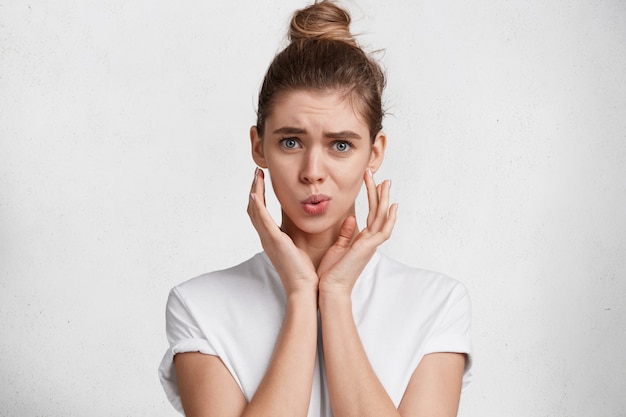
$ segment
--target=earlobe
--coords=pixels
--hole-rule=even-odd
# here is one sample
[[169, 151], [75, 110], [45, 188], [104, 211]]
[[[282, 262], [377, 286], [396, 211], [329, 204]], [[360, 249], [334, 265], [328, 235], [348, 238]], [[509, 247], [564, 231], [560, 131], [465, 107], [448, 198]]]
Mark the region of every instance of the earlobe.
[[385, 133], [381, 130], [376, 136], [372, 145], [370, 159], [368, 166], [368, 168], [372, 170], [372, 172], [376, 172], [382, 163], [383, 161], [386, 147], [386, 143], [387, 139]]
[[263, 145], [263, 141], [259, 134], [256, 126], [252, 126], [250, 129], [250, 136], [252, 157], [254, 161], [259, 167], [263, 168], [267, 168], [267, 164], [264, 156]]

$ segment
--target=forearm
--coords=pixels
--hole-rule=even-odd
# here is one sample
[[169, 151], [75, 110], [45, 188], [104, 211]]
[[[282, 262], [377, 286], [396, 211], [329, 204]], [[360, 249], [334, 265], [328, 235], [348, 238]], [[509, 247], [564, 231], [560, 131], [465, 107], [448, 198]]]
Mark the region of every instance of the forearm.
[[346, 417], [351, 416], [365, 417], [370, 416], [375, 417], [396, 416], [400, 415], [374, 372], [368, 359], [357, 331], [352, 312], [352, 307], [350, 296], [345, 294], [326, 294], [320, 293], [319, 304], [321, 320], [324, 354], [329, 393], [333, 411], [335, 417]]
[[306, 416], [309, 407], [316, 353], [317, 339], [317, 297], [315, 291], [308, 293], [302, 292], [288, 296], [284, 323], [280, 333], [267, 371], [255, 394], [246, 408], [242, 416], [249, 417], [256, 416], [291, 417]]

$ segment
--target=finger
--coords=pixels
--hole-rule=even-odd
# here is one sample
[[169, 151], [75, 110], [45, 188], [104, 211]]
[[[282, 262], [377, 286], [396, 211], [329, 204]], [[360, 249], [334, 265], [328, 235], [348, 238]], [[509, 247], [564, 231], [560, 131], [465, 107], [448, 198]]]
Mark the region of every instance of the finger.
[[247, 210], [248, 214], [251, 218], [252, 220], [253, 211], [254, 207], [253, 202], [257, 197], [256, 194], [256, 190], [258, 179], [259, 173], [259, 169], [260, 168], [256, 167], [254, 172], [254, 176], [253, 181], [250, 188], [249, 199]]
[[386, 180], [382, 185], [379, 200], [379, 207], [378, 205], [379, 213], [379, 217], [386, 220], [389, 210], [390, 198], [391, 180]]
[[250, 188], [250, 193], [256, 192], [255, 191], [255, 189], [259, 173], [259, 168], [257, 167], [255, 167], [253, 181]]
[[373, 233], [380, 231], [384, 225], [387, 219], [389, 210], [389, 195], [391, 183], [389, 180], [386, 180], [377, 186], [378, 205], [375, 214], [371, 222], [368, 226], [368, 230]]
[[352, 247], [356, 252], [373, 253], [377, 247], [390, 238], [393, 229], [396, 224], [398, 204], [394, 203], [389, 208], [383, 224], [379, 230], [369, 230], [367, 234], [361, 233], [356, 239], [352, 245]]
[[356, 220], [354, 216], [350, 215], [344, 221], [340, 229], [339, 234], [337, 240], [333, 246], [341, 248], [348, 248], [354, 236], [356, 229]]
[[372, 172], [369, 168], [364, 175], [364, 180], [367, 192], [368, 200], [368, 207], [369, 209], [366, 224], [368, 228], [375, 218], [378, 205], [378, 196], [377, 187], [374, 180]]
[[266, 231], [273, 231], [273, 229], [280, 230], [271, 217], [265, 205], [265, 193], [264, 174], [261, 169], [257, 168], [255, 172], [255, 178], [252, 186], [252, 190], [248, 207], [248, 212], [255, 227], [259, 233]]
[[264, 171], [257, 167], [255, 171], [255, 175], [252, 187], [252, 191], [255, 195], [255, 198], [260, 198], [264, 205], [265, 203], [265, 180]]
[[382, 230], [382, 234], [385, 240], [389, 239], [396, 222], [397, 217], [398, 203], [393, 203], [389, 209], [388, 216]]
[[264, 172], [257, 167], [254, 174], [254, 179], [251, 187], [250, 194], [252, 200], [259, 200], [265, 204], [265, 189]]

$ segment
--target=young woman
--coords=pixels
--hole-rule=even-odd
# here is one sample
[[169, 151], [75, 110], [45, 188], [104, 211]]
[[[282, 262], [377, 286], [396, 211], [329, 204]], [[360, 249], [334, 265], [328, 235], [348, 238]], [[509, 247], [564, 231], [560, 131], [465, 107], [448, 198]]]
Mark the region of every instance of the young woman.
[[[257, 124], [250, 131], [252, 155], [257, 165], [247, 210], [265, 251], [235, 267], [206, 274], [173, 288], [167, 304], [167, 331], [170, 347], [160, 367], [161, 380], [172, 404], [189, 417], [272, 416], [337, 416], [456, 416], [462, 386], [468, 381], [470, 347], [470, 307], [467, 292], [461, 284], [445, 276], [405, 266], [377, 253], [377, 247], [390, 237], [396, 218], [397, 204], [390, 204], [390, 180], [376, 185], [374, 175], [383, 160], [387, 137], [383, 134], [381, 96], [385, 78], [377, 63], [361, 50], [349, 32], [350, 14], [331, 2], [321, 1], [295, 13], [290, 27], [290, 45], [276, 56], [267, 72], [259, 95]], [[280, 228], [271, 218], [264, 204], [265, 168], [268, 172], [283, 213]], [[358, 229], [354, 215], [357, 194], [364, 183], [370, 208], [363, 230]]]

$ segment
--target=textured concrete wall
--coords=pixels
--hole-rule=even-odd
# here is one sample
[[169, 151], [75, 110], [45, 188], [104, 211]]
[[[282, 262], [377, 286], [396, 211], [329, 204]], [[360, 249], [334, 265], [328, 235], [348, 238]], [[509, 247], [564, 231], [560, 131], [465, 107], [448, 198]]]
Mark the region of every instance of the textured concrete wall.
[[[165, 349], [163, 314], [168, 288], [189, 277], [238, 262], [261, 248], [244, 211], [254, 166], [249, 156], [248, 129], [254, 122], [254, 101], [264, 70], [283, 39], [289, 13], [304, 2], [287, 0], [228, 2], [78, 1], [0, 1], [0, 416], [175, 416], [159, 385], [155, 370]], [[560, 417], [623, 416], [626, 405], [626, 301], [626, 7], [622, 1], [375, 1], [349, 2], [362, 42], [372, 49], [386, 48], [381, 57], [388, 70], [388, 157], [378, 179], [391, 178], [400, 216], [393, 237], [381, 250], [406, 263], [448, 273], [470, 287], [474, 309], [475, 379], [463, 396], [460, 416]]]

